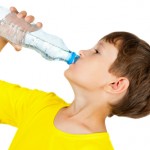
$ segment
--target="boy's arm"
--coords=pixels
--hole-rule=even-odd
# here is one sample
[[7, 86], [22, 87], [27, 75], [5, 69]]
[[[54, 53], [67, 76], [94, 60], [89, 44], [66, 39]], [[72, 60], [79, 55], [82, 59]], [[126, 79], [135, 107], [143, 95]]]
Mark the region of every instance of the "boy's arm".
[[[22, 88], [17, 85], [10, 84], [6, 82], [2, 81], [0, 81], [0, 123], [5, 123], [16, 126], [20, 126], [19, 125], [24, 119], [27, 115], [30, 110], [30, 115], [35, 112], [35, 110], [30, 108], [34, 108], [32, 107], [36, 106], [36, 111], [37, 111], [42, 108], [41, 107], [43, 103], [43, 98], [44, 100], [46, 96], [47, 98], [47, 93], [41, 91], [35, 90], [31, 90], [26, 88]], [[34, 17], [32, 16], [27, 16], [27, 15], [26, 11], [21, 11], [19, 14], [15, 7], [11, 7], [10, 9], [11, 11], [16, 13], [18, 18], [23, 18], [26, 22], [31, 23], [34, 21]], [[9, 42], [16, 50], [19, 50], [21, 47], [17, 45], [15, 45], [5, 39], [1, 37], [0, 38], [0, 52], [4, 46]], [[41, 23], [38, 23], [35, 25], [39, 28], [43, 27]], [[40, 103], [39, 105], [37, 104]]]
[[50, 94], [39, 90], [34, 90], [26, 88], [20, 86], [15, 84], [11, 84], [7, 82], [3, 81], [0, 80], [0, 124], [2, 123], [12, 125], [16, 127], [19, 127], [22, 122], [26, 120], [26, 118], [28, 118], [35, 114], [45, 107], [51, 98], [54, 98], [54, 96], [50, 98]]

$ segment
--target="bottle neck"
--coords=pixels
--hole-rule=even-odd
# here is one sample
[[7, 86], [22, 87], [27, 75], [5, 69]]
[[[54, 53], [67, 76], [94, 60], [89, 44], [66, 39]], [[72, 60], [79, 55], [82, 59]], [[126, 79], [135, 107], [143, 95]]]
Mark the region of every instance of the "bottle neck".
[[67, 60], [67, 64], [69, 64], [69, 65], [74, 63], [80, 58], [75, 52], [71, 52], [70, 58]]

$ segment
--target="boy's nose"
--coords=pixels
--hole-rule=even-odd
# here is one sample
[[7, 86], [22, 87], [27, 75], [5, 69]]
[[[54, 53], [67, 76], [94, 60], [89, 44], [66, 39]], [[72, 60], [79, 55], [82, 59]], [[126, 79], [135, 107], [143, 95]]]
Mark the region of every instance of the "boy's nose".
[[91, 49], [87, 50], [80, 50], [79, 53], [80, 57], [83, 57], [91, 55], [96, 52], [94, 51], [96, 50], [92, 50]]
[[79, 53], [80, 57], [84, 57], [90, 55], [91, 53], [91, 51], [89, 50], [80, 50]]

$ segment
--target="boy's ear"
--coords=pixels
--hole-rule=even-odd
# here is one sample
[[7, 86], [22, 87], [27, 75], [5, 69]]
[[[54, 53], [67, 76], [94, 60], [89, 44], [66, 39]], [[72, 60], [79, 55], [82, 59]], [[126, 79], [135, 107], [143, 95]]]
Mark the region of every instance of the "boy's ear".
[[113, 94], [114, 92], [114, 94], [117, 93], [115, 94], [119, 93], [118, 94], [123, 92], [127, 90], [129, 86], [129, 80], [128, 79], [124, 77], [119, 77], [121, 78], [117, 78], [114, 82], [108, 83], [110, 84], [106, 86], [108, 87], [105, 88], [106, 91]]

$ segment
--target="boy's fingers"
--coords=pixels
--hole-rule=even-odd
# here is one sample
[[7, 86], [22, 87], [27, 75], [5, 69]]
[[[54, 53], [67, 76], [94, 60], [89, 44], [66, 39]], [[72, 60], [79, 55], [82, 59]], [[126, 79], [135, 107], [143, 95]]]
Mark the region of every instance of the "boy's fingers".
[[13, 42], [8, 42], [15, 48], [16, 51], [19, 51], [23, 48], [21, 46], [11, 43]]
[[[35, 19], [34, 16], [30, 15], [30, 16], [25, 17], [25, 21], [29, 23], [32, 23], [34, 20]], [[41, 22], [37, 22], [36, 25], [39, 29], [40, 28], [43, 26]]]
[[10, 11], [13, 12], [18, 13], [18, 10], [14, 7], [10, 7]]
[[[31, 16], [27, 16], [27, 12], [25, 11], [18, 12], [18, 10], [14, 7], [10, 7], [10, 11], [13, 12], [17, 13], [17, 17], [22, 18], [24, 18], [26, 22], [31, 23], [33, 22], [35, 18], [33, 17], [35, 16], [29, 15]], [[38, 28], [42, 28], [42, 26], [43, 26], [41, 22], [37, 22], [36, 25]]]
[[41, 22], [37, 22], [36, 25], [38, 28], [42, 28], [42, 26], [43, 26]]
[[[27, 12], [25, 11], [18, 12], [18, 10], [14, 7], [10, 7], [10, 11], [16, 13], [18, 18], [22, 18], [27, 22], [30, 24], [31, 23], [34, 21], [34, 16], [30, 15], [31, 16], [27, 16]], [[32, 29], [31, 27], [31, 31], [35, 31], [36, 30], [42, 27], [42, 23], [40, 22], [37, 23], [33, 25], [33, 30]], [[10, 44], [14, 47], [16, 51], [20, 51], [22, 47], [18, 45], [16, 45], [10, 42]]]
[[34, 20], [34, 16], [30, 15], [30, 16], [25, 17], [25, 21], [29, 23], [33, 22]]
[[18, 10], [14, 7], [10, 7], [10, 11], [13, 12], [17, 13], [17, 17], [21, 18], [25, 18], [27, 16], [27, 12], [25, 11], [18, 12]]
[[17, 16], [19, 18], [25, 18], [27, 16], [27, 12], [26, 11], [22, 11], [18, 13]]
[[23, 48], [21, 46], [15, 45], [14, 47], [16, 51], [19, 51]]

